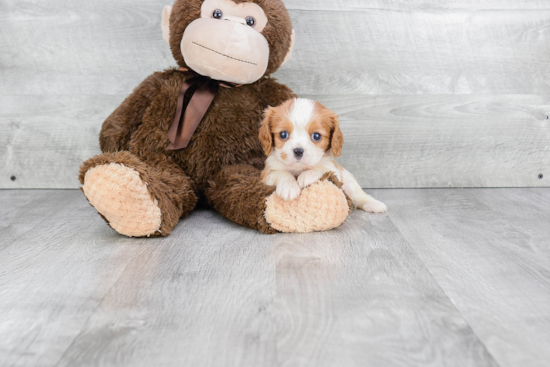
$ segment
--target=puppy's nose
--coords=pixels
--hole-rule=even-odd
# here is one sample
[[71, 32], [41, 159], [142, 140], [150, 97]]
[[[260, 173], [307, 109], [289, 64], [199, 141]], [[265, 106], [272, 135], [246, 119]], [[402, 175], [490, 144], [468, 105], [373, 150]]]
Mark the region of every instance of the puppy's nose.
[[304, 151], [304, 149], [300, 148], [295, 148], [294, 150], [294, 154], [297, 159], [301, 159], [303, 155]]

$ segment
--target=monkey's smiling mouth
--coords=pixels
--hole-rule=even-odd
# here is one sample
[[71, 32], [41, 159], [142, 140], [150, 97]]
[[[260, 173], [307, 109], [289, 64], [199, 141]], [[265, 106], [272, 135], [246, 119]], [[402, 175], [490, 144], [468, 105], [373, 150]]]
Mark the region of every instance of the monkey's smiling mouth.
[[231, 59], [234, 60], [252, 65], [256, 66], [257, 64], [255, 63], [243, 60], [227, 55], [212, 49], [192, 41], [192, 44], [196, 45], [210, 51], [223, 56]]

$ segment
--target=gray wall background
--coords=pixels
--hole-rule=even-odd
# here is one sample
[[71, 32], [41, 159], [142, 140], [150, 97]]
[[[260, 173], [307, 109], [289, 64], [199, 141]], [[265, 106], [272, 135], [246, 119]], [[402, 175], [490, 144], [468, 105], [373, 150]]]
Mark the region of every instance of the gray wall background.
[[[301, 95], [319, 100], [340, 115], [346, 142], [340, 163], [354, 173], [364, 187], [485, 187], [550, 186], [550, 40], [550, 0], [401, 0], [286, 0], [297, 36], [293, 58], [276, 74], [279, 79]], [[78, 168], [82, 161], [99, 153], [98, 136], [102, 122], [148, 74], [176, 65], [160, 33], [160, 16], [165, 0], [0, 0], [0, 188], [76, 188]]]

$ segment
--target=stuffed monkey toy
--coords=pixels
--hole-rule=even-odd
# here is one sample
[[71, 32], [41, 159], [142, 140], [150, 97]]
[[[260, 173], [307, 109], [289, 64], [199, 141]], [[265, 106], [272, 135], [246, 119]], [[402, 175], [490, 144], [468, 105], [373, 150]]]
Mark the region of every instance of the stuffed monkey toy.
[[274, 193], [275, 187], [267, 186], [260, 181], [260, 173], [266, 158], [258, 137], [263, 110], [297, 96], [288, 88], [270, 77], [290, 56], [295, 38], [290, 19], [282, 0], [177, 0], [173, 6], [164, 8], [162, 22], [163, 37], [168, 43], [179, 68], [154, 73], [142, 82], [133, 92], [104, 122], [100, 134], [100, 147], [103, 153], [84, 162], [80, 170], [81, 189], [90, 203], [110, 226], [121, 234], [134, 237], [168, 236], [179, 220], [191, 213], [200, 198], [205, 198], [214, 209], [233, 222], [269, 234], [279, 232], [308, 232], [332, 229], [343, 223], [352, 209], [351, 202], [341, 189], [341, 184], [333, 175], [327, 175], [318, 182], [304, 189], [298, 198], [288, 203]]

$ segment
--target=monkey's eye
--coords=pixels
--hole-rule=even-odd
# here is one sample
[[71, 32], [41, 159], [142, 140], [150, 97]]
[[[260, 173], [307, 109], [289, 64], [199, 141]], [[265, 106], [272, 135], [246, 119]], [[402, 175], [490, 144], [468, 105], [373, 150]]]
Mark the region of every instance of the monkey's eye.
[[220, 9], [216, 9], [215, 11], [214, 9], [213, 15], [212, 15], [214, 19], [221, 19], [223, 15], [222, 11]]
[[282, 131], [281, 133], [280, 131], [279, 137], [283, 140], [284, 140], [288, 139], [289, 135], [290, 134], [286, 131]]
[[320, 134], [316, 132], [315, 131], [312, 135], [312, 139], [317, 142], [320, 141], [322, 137], [321, 134]]
[[255, 24], [255, 20], [252, 16], [248, 16], [244, 19], [246, 19], [246, 22], [248, 26], [253, 27], [254, 27], [256, 23]]

